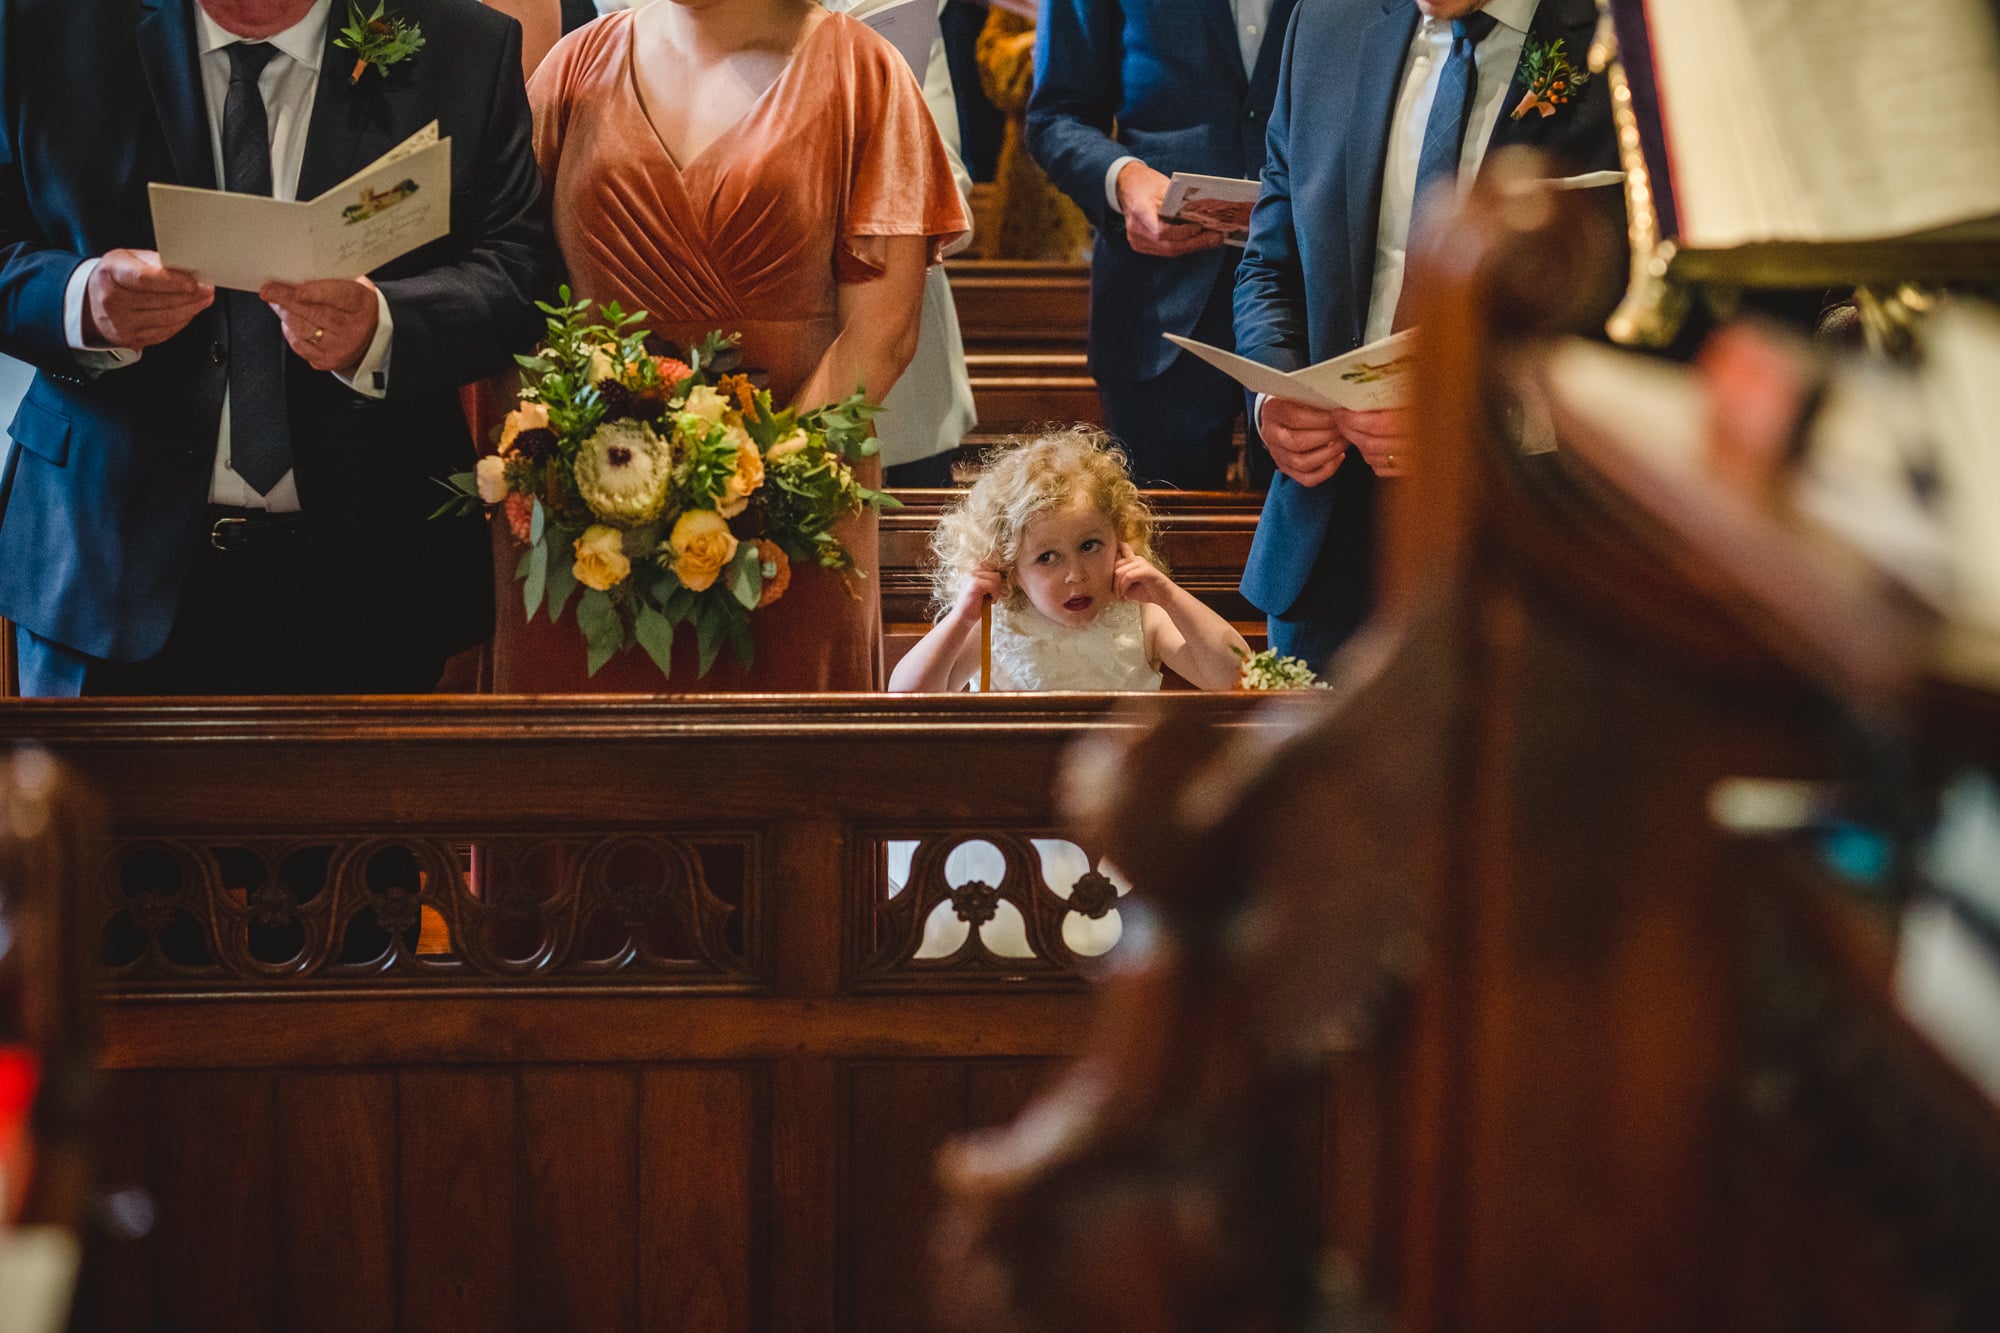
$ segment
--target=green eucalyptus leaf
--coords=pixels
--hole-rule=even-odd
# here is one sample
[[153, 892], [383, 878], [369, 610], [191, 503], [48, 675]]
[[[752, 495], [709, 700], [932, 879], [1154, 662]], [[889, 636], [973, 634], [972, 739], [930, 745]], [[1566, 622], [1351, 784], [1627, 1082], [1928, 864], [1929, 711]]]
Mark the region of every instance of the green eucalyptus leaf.
[[730, 643], [737, 659], [746, 672], [752, 667], [754, 659], [754, 641], [748, 617], [731, 615], [726, 618], [725, 625]]
[[574, 572], [574, 563], [557, 557], [548, 562], [546, 573], [546, 597], [549, 620], [553, 623], [557, 622], [569, 600], [579, 585]]
[[658, 611], [649, 606], [641, 605], [636, 613], [635, 632], [638, 643], [659, 669], [663, 677], [671, 679], [671, 658], [673, 639], [673, 625]]
[[586, 640], [588, 674], [593, 675], [624, 646], [624, 626], [609, 593], [588, 588], [578, 602], [576, 621]]
[[537, 542], [529, 548], [524, 588], [525, 612], [526, 619], [532, 621], [540, 609], [543, 600], [546, 583], [549, 551], [547, 543]]
[[740, 544], [728, 572], [729, 590], [739, 604], [746, 610], [754, 609], [762, 593], [762, 563], [758, 548], [754, 543], [746, 541]]
[[698, 676], [705, 678], [713, 666], [723, 642], [723, 628], [719, 621], [720, 613], [712, 599], [704, 598], [697, 605], [695, 616], [699, 651]]

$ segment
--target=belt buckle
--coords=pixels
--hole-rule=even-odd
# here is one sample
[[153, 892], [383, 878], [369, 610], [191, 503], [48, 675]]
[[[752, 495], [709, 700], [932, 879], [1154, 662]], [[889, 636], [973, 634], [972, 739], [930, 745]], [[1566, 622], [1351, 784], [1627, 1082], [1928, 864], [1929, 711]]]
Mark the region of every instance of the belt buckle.
[[211, 546], [216, 550], [227, 553], [233, 549], [232, 544], [233, 536], [241, 530], [247, 530], [251, 521], [246, 518], [238, 517], [225, 517], [216, 520], [211, 527], [209, 538]]

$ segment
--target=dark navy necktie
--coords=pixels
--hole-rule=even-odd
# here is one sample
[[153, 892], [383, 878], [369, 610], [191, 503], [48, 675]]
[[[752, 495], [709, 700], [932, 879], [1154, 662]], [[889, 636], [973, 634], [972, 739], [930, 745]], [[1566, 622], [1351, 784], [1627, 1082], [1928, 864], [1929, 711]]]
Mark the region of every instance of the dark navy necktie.
[[[1431, 212], [1447, 212], [1453, 202], [1464, 140], [1477, 92], [1476, 46], [1495, 28], [1497, 20], [1479, 10], [1452, 21], [1452, 44], [1438, 82], [1422, 142], [1405, 246], [1406, 255], [1413, 253]], [[1409, 271], [1407, 267], [1392, 326], [1398, 331], [1411, 321]]]
[[[261, 495], [266, 494], [293, 468], [284, 380], [285, 346], [278, 317], [255, 293], [232, 290], [223, 291], [229, 345], [228, 376], [231, 418], [230, 440], [231, 468]], [[267, 196], [274, 193], [267, 113], [258, 82], [262, 71], [279, 50], [266, 43], [238, 43], [227, 47], [232, 71], [224, 105], [222, 135], [225, 190]]]
[[[1426, 126], [1419, 159], [1411, 217], [1410, 237], [1418, 236], [1421, 217], [1426, 209], [1426, 198], [1441, 181], [1448, 187], [1456, 184], [1466, 132], [1475, 101], [1478, 79], [1475, 54], [1477, 45], [1495, 28], [1496, 20], [1482, 11], [1475, 11], [1451, 22], [1452, 41], [1447, 61], [1442, 70]], [[1446, 200], [1452, 197], [1447, 191], [1440, 192]]]

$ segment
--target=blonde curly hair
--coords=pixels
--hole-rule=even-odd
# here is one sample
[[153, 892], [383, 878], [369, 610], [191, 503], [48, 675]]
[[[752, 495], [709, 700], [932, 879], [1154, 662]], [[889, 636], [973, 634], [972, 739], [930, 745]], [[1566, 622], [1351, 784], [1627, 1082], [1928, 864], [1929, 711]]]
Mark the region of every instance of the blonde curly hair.
[[[942, 616], [955, 602], [962, 580], [975, 569], [990, 567], [1011, 573], [1018, 559], [1023, 532], [1032, 519], [1050, 511], [1064, 509], [1082, 495], [1111, 520], [1118, 537], [1140, 557], [1164, 568], [1153, 548], [1154, 518], [1130, 477], [1127, 456], [1102, 431], [1078, 425], [1006, 444], [988, 455], [979, 478], [958, 504], [942, 516], [933, 534], [933, 616]], [[1010, 595], [1018, 599], [1021, 590], [1014, 585]]]

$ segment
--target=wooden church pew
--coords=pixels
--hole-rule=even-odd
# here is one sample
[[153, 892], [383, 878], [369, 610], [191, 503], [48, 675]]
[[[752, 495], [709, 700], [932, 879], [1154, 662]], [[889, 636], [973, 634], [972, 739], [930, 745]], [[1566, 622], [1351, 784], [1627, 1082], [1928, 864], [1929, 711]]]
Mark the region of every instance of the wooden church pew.
[[[69, 886], [101, 950], [107, 1131], [100, 1151], [106, 1184], [145, 1188], [159, 1212], [153, 1234], [93, 1256], [82, 1327], [107, 1330], [481, 1329], [898, 1330], [927, 1327], [934, 1148], [954, 1133], [1005, 1119], [1081, 1039], [1088, 1013], [1084, 930], [1107, 930], [1121, 900], [1083, 851], [1036, 844], [1061, 835], [1051, 784], [1071, 740], [1130, 728], [1109, 699], [714, 697], [149, 702], [0, 702], [0, 742], [33, 735], [75, 765], [103, 795], [113, 820], [106, 858]], [[1189, 695], [1166, 706], [1230, 730], [1257, 725], [1255, 699]], [[967, 943], [942, 956], [915, 956], [938, 907]], [[974, 841], [995, 866], [952, 868], [951, 848]], [[1319, 1124], [1301, 1116], [1302, 1150], [1317, 1160]]]

